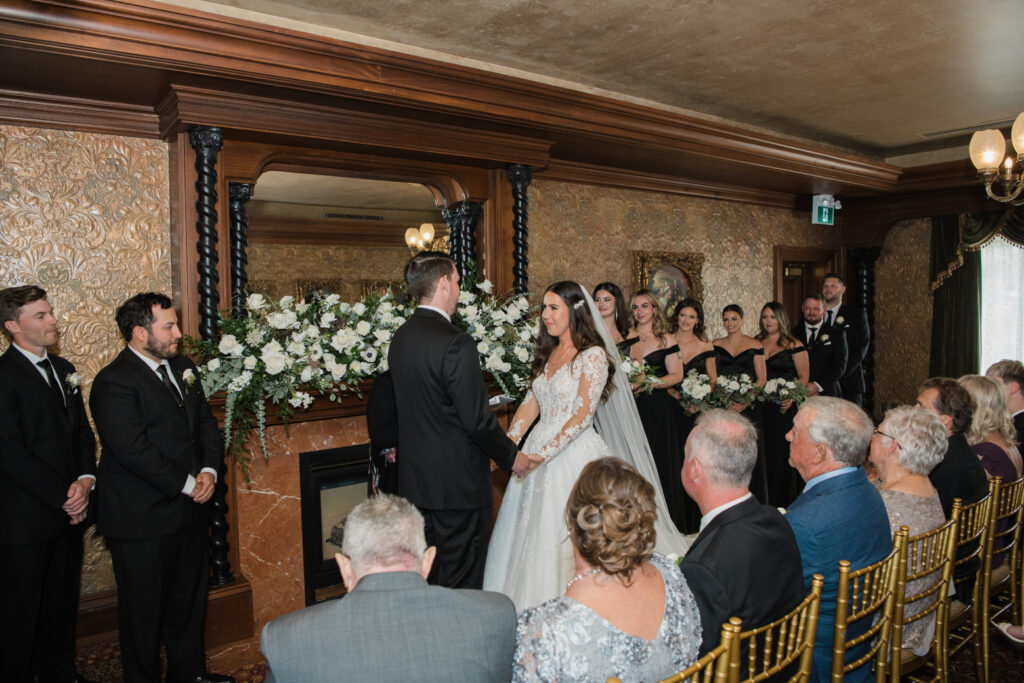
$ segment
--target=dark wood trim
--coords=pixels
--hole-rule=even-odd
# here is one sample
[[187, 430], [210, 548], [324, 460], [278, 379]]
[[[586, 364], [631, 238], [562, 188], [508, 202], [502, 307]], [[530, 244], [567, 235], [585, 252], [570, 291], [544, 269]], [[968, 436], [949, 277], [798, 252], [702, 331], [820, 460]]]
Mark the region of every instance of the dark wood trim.
[[793, 194], [696, 180], [569, 161], [552, 159], [547, 167], [534, 173], [536, 179], [549, 180], [663, 193], [793, 209], [797, 203], [797, 196]]
[[159, 138], [159, 121], [151, 107], [40, 93], [0, 89], [0, 125], [24, 126], [146, 138]]
[[[773, 299], [782, 303], [784, 294], [783, 287], [783, 266], [786, 261], [807, 261], [812, 262], [831, 261], [830, 271], [837, 271], [839, 256], [837, 250], [831, 249], [811, 247], [799, 247], [783, 245], [775, 245], [773, 251]], [[789, 322], [796, 324], [795, 320]]]
[[250, 215], [248, 229], [248, 240], [250, 244], [265, 243], [292, 243], [316, 245], [405, 247], [405, 232], [410, 227], [415, 227], [411, 221], [402, 223], [333, 219], [320, 219], [263, 215]]

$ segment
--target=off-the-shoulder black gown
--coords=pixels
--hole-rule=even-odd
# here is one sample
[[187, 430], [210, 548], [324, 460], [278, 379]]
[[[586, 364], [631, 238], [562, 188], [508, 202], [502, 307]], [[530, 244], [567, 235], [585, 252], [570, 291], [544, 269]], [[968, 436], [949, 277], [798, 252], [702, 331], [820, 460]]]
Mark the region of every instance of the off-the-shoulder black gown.
[[[689, 499], [682, 487], [680, 475], [683, 463], [685, 436], [680, 429], [684, 420], [683, 410], [677, 400], [670, 395], [666, 389], [655, 389], [649, 393], [642, 392], [635, 395], [637, 408], [659, 475], [660, 481], [673, 522], [683, 533], [691, 533], [686, 527], [683, 516], [684, 502]], [[663, 377], [667, 374], [666, 357], [679, 352], [677, 344], [649, 352], [644, 358], [644, 362], [651, 366], [656, 376]]]
[[[755, 360], [758, 356], [764, 356], [764, 349], [760, 347], [749, 348], [734, 356], [729, 351], [723, 347], [715, 345], [717, 374], [720, 380], [725, 377], [746, 374], [752, 381], [756, 381]], [[740, 414], [750, 419], [759, 433], [758, 457], [751, 477], [750, 490], [761, 503], [768, 503], [764, 447], [760, 435], [762, 431], [761, 420], [761, 407], [759, 403], [754, 403], [743, 410]]]
[[[695, 501], [691, 499], [682, 486], [681, 478], [678, 474], [675, 481], [682, 495], [681, 523], [676, 524], [685, 533], [696, 533], [699, 529], [701, 514], [700, 510]], [[698, 354], [684, 364], [683, 371], [684, 379], [692, 369], [702, 374], [707, 374], [707, 360], [716, 358], [714, 350], [708, 350]], [[684, 446], [696, 422], [700, 412], [691, 414], [683, 410], [680, 430], [681, 442]], [[685, 451], [681, 450], [680, 471]]]
[[[784, 414], [776, 404], [765, 404], [762, 413], [762, 427], [764, 439], [765, 463], [769, 504], [780, 507], [788, 507], [803, 489], [804, 482], [794, 468], [789, 465], [789, 446], [785, 436], [792, 428], [797, 406], [793, 405]], [[796, 368], [793, 358], [794, 353], [806, 353], [805, 347], [782, 350], [766, 358], [767, 380], [779, 378], [796, 380], [797, 376]]]

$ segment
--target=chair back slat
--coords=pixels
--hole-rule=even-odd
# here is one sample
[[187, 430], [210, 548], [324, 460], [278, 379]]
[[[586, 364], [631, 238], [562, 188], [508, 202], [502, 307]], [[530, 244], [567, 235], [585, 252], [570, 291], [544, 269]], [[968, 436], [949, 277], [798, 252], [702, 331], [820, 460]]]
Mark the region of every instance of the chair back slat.
[[[740, 631], [740, 621], [734, 617], [728, 622], [723, 624], [719, 645], [682, 671], [670, 677], [658, 683], [738, 683], [739, 658], [738, 639]], [[607, 680], [611, 683], [612, 679]]]
[[742, 681], [753, 683], [771, 678], [791, 666], [798, 667], [794, 679], [805, 680], [810, 674], [821, 595], [824, 577], [814, 573], [809, 594], [789, 613], [766, 625], [739, 633], [737, 640], [737, 652], [746, 652], [746, 677]]
[[[958, 599], [954, 604], [946, 626], [948, 635], [945, 651], [947, 664], [944, 668], [948, 671], [948, 660], [970, 642], [973, 649], [977, 676], [979, 680], [987, 680], [987, 626], [985, 622], [987, 611], [980, 606], [984, 595], [983, 582], [984, 557], [990, 547], [990, 532], [995, 501], [1000, 487], [1000, 477], [994, 477], [989, 484], [989, 493], [978, 501], [964, 505], [958, 497], [953, 503], [961, 502], [962, 509], [958, 527], [956, 557], [953, 572], [953, 581], [961, 595], [960, 586], [972, 580], [971, 604], [967, 605]], [[978, 564], [974, 572], [962, 570], [972, 560]]]

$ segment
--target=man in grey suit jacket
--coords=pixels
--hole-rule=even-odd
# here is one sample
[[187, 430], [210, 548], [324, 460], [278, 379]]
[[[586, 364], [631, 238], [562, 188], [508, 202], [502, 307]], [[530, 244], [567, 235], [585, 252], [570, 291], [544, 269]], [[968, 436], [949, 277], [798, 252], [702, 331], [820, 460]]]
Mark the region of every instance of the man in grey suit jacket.
[[385, 494], [362, 502], [346, 518], [341, 553], [335, 555], [348, 593], [345, 597], [282, 616], [264, 626], [260, 645], [268, 663], [268, 683], [310, 683], [344, 681], [444, 681], [504, 682], [511, 679], [516, 617], [514, 605], [505, 595], [469, 589], [455, 590], [425, 583], [437, 550], [426, 546], [423, 516], [405, 499]]

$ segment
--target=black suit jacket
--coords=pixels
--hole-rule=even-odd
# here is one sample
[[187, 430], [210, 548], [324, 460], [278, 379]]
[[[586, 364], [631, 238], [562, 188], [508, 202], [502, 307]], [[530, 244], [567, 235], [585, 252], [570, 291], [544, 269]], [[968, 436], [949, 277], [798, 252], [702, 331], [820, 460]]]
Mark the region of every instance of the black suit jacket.
[[491, 505], [493, 501], [489, 462], [492, 458], [505, 469], [511, 468], [517, 453], [516, 444], [505, 436], [488, 404], [488, 391], [481, 372], [475, 343], [469, 334], [459, 329], [434, 310], [419, 308], [396, 332], [390, 346], [388, 360], [393, 382], [399, 425], [400, 462], [398, 487], [403, 495], [420, 508], [435, 510], [475, 509]]
[[[204, 466], [219, 471], [223, 453], [222, 436], [203, 391], [195, 365], [188, 358], [180, 356], [169, 361], [179, 387], [184, 389], [184, 410], [178, 409], [175, 399], [153, 371], [130, 349], [126, 348], [95, 377], [90, 398], [90, 407], [102, 444], [96, 495], [98, 529], [104, 536], [124, 540], [152, 538], [177, 532], [207, 514], [207, 505], [199, 505], [181, 492], [189, 474], [196, 475]], [[189, 369], [196, 379], [190, 383], [183, 381], [183, 373]]]
[[841, 303], [833, 320], [833, 327], [842, 328], [845, 334], [848, 351], [848, 360], [846, 370], [841, 379], [840, 384], [843, 395], [848, 397], [863, 393], [866, 387], [862, 363], [866, 355], [870, 341], [870, 333], [866, 312]]
[[756, 499], [751, 498], [717, 515], [697, 537], [680, 564], [681, 569], [694, 596], [700, 613], [703, 636], [700, 654], [704, 654], [718, 645], [722, 624], [734, 615], [742, 619], [744, 630], [761, 626], [781, 617], [794, 608], [805, 596], [800, 552], [792, 529], [776, 508], [760, 504]]
[[1017, 435], [1018, 446], [1024, 453], [1024, 412], [1020, 412], [1013, 416], [1013, 421]]
[[847, 366], [848, 352], [846, 339], [842, 329], [822, 325], [819, 329], [816, 344], [808, 345], [804, 323], [802, 319], [792, 330], [794, 337], [804, 343], [807, 348], [809, 360], [809, 380], [821, 386], [823, 395], [841, 397], [840, 379], [845, 372]]
[[12, 345], [0, 358], [0, 518], [6, 521], [0, 525], [0, 545], [21, 545], [57, 537], [71, 523], [67, 513], [62, 510], [70, 486], [80, 475], [96, 473], [95, 438], [87, 420], [81, 392], [67, 384], [66, 377], [75, 372], [74, 366], [63, 358], [48, 354], [67, 400], [67, 408], [60, 402], [35, 366]]

